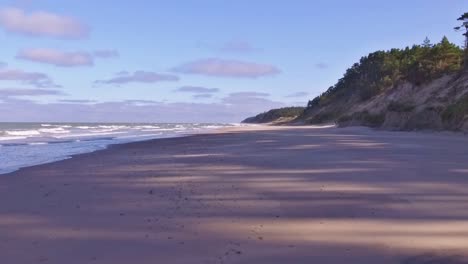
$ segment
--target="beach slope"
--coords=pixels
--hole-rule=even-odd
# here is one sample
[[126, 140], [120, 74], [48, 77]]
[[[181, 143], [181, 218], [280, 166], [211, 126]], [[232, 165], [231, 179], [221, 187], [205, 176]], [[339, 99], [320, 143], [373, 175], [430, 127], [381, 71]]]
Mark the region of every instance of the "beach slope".
[[217, 133], [118, 145], [105, 150], [76, 156], [68, 160], [22, 169], [14, 173], [0, 176], [0, 263], [16, 264], [29, 263], [77, 264], [90, 263], [110, 264], [131, 263], [145, 264], [164, 263], [350, 263], [368, 264], [468, 263], [468, 137], [454, 134], [434, 133], [379, 132], [364, 128], [272, 127], [259, 127], [228, 129]]

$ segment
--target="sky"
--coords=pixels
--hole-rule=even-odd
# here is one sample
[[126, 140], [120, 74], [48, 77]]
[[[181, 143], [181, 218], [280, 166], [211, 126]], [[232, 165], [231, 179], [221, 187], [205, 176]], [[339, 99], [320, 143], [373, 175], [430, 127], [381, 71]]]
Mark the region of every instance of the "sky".
[[293, 0], [286, 1], [246, 0], [229, 1], [209, 0], [134, 1], [86, 0], [74, 1], [52, 0], [0, 0], [0, 122], [238, 122], [247, 117], [274, 108], [288, 106], [302, 106], [334, 84], [352, 64], [371, 52], [422, 43], [426, 36], [434, 43], [446, 36], [454, 43], [462, 46], [463, 36], [453, 30], [459, 16], [468, 10], [468, 0], [437, 0], [387, 1], [365, 0], [346, 1], [330, 0], [325, 1]]

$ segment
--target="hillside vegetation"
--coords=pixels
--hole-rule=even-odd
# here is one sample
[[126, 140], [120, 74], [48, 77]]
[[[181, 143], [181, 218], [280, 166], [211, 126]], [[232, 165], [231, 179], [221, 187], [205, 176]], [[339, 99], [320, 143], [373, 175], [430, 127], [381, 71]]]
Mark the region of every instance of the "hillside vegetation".
[[[295, 118], [290, 123], [315, 124], [334, 122], [341, 126], [359, 125], [397, 130], [408, 130], [423, 129], [468, 131], [468, 13], [465, 13], [457, 19], [462, 24], [454, 29], [462, 32], [465, 39], [465, 50], [452, 43], [445, 36], [438, 44], [433, 44], [426, 38], [422, 44], [402, 49], [393, 49], [386, 51], [377, 51], [363, 57], [349, 68], [341, 79], [334, 85], [328, 88], [324, 93], [309, 101], [305, 109]], [[245, 121], [262, 123], [293, 116], [287, 112], [272, 110]], [[295, 111], [301, 111], [298, 107]]]
[[270, 110], [267, 112], [262, 113], [256, 116], [248, 118], [241, 122], [246, 123], [272, 123], [285, 122], [290, 121], [296, 118], [304, 112], [305, 108], [306, 107], [284, 107], [286, 108], [274, 109]]
[[[404, 97], [409, 93], [423, 90], [433, 82], [442, 78], [448, 81], [447, 76], [451, 76], [450, 80], [462, 69], [463, 50], [450, 42], [445, 36], [437, 45], [431, 45], [427, 39], [423, 45], [416, 45], [402, 49], [393, 49], [389, 51], [377, 51], [366, 56], [349, 68], [341, 79], [324, 93], [310, 101], [300, 119], [308, 123], [318, 123], [336, 121], [348, 124], [350, 120], [357, 124], [360, 120], [365, 125], [377, 126], [384, 122], [385, 110], [393, 112], [410, 112], [416, 109], [416, 104], [425, 102], [412, 102], [409, 97], [404, 98], [388, 97], [395, 92], [402, 89], [407, 90]], [[387, 101], [379, 99], [379, 103], [384, 103], [388, 109], [382, 109], [382, 105], [376, 105], [370, 103], [383, 95]], [[418, 101], [422, 99], [414, 98]]]
[[[354, 126], [358, 125], [395, 130], [415, 130], [420, 129], [468, 131], [468, 70], [463, 70], [464, 50], [450, 42], [445, 37], [438, 43], [432, 46], [427, 39], [422, 45], [417, 45], [403, 49], [394, 49], [387, 51], [378, 51], [361, 58], [359, 62], [351, 66], [337, 83], [319, 96], [309, 101], [307, 107], [290, 123], [315, 124], [334, 122], [341, 126]], [[276, 112], [273, 118], [265, 118], [273, 115], [268, 112], [245, 121], [261, 123], [265, 120], [282, 119], [281, 112]]]

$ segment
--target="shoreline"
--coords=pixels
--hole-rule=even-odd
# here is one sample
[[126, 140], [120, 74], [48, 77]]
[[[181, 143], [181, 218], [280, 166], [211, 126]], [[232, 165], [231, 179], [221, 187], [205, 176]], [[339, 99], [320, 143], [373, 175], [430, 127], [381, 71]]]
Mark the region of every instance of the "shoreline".
[[[134, 143], [141, 142], [151, 141], [156, 140], [170, 138], [175, 138], [191, 136], [199, 134], [208, 134], [216, 132], [216, 131], [226, 129], [224, 128], [208, 128], [201, 131], [193, 131], [186, 133], [174, 134], [167, 136], [162, 136], [153, 138], [149, 138], [137, 140], [126, 142], [117, 142], [106, 144], [104, 147], [89, 151], [80, 152], [78, 153], [65, 156], [53, 160], [42, 162], [36, 163], [19, 167], [3, 172], [0, 171], [0, 177], [5, 176], [9, 174], [14, 173], [22, 169], [44, 165], [74, 158], [75, 156], [79, 156], [85, 154], [92, 153], [108, 149], [116, 145], [121, 145]], [[56, 124], [62, 124], [61, 122]], [[107, 124], [113, 124], [112, 122]], [[234, 124], [232, 127], [236, 127]], [[52, 124], [54, 123], [49, 123]], [[95, 123], [98, 124], [100, 123]], [[245, 125], [248, 126], [250, 125]]]
[[206, 129], [206, 131], [198, 132], [193, 132], [185, 134], [171, 135], [173, 136], [139, 140], [119, 143], [112, 143], [107, 145], [103, 148], [88, 152], [74, 154], [55, 160], [26, 166], [17, 168], [11, 171], [4, 172], [0, 172], [0, 177], [5, 176], [26, 168], [34, 167], [58, 162], [70, 159], [72, 159], [81, 155], [107, 150], [115, 146], [145, 142], [150, 142], [163, 139], [172, 138], [189, 137], [199, 135], [222, 133], [226, 130], [249, 128], [266, 128], [270, 127], [285, 128], [330, 128], [343, 129], [350, 128], [348, 129], [359, 128], [383, 132], [406, 133], [412, 133], [426, 135], [430, 134], [437, 135], [457, 137], [464, 137], [468, 136], [468, 133], [457, 131], [443, 130], [439, 131], [433, 130], [417, 130], [413, 131], [399, 130], [391, 130], [361, 126], [339, 127], [333, 124], [313, 125], [278, 125], [273, 123], [255, 124], [248, 123], [241, 126], [226, 127], [213, 129]]
[[449, 263], [461, 263], [460, 258], [467, 258], [468, 236], [468, 192], [467, 137], [430, 133], [426, 134], [377, 131], [364, 128], [333, 128], [256, 126], [245, 128], [226, 128], [209, 133], [112, 145], [106, 149], [74, 156], [70, 159], [24, 168], [0, 178], [0, 254], [4, 263], [91, 263], [110, 264], [139, 263], [333, 263], [360, 263], [364, 264], [425, 263], [431, 258]]

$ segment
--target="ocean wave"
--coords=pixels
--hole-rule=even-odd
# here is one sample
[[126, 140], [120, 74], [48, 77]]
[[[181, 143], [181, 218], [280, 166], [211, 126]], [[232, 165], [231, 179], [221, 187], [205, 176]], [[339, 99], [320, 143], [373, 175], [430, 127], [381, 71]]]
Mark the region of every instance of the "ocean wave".
[[197, 133], [201, 131], [226, 126], [222, 124], [127, 124], [58, 124], [52, 123], [26, 124], [23, 123], [19, 124], [13, 124], [9, 127], [5, 125], [0, 131], [0, 147], [2, 148], [0, 158], [0, 173], [8, 171], [13, 171], [19, 168], [64, 159], [76, 154], [91, 152], [96, 150], [105, 148], [111, 144], [117, 144], [158, 138], [177, 137], [192, 133]]
[[137, 126], [130, 128], [134, 130], [145, 129], [159, 129], [160, 127], [160, 126], [144, 125], [142, 126]]
[[16, 140], [20, 140], [25, 139], [28, 137], [22, 136], [0, 136], [0, 141], [5, 141]]
[[13, 136], [27, 136], [25, 137], [31, 136], [40, 135], [40, 132], [37, 130], [14, 130], [10, 131], [5, 131], [5, 134]]
[[156, 136], [163, 135], [163, 133], [153, 133], [149, 134], [138, 134], [134, 135], [120, 136], [116, 137], [119, 139], [128, 139], [137, 138], [152, 137]]
[[120, 125], [99, 125], [98, 128], [108, 129], [115, 130], [120, 129], [124, 129], [129, 128], [128, 126]]
[[37, 130], [41, 133], [45, 133], [58, 134], [63, 134], [70, 133], [70, 130], [67, 130], [62, 127], [59, 127], [55, 128], [45, 128]]
[[83, 132], [77, 133], [72, 133], [65, 135], [54, 135], [55, 138], [77, 138], [75, 139], [84, 138], [97, 137], [111, 135], [125, 134], [126, 132], [123, 131], [119, 132], [98, 132], [88, 131], [85, 133], [81, 133]]

